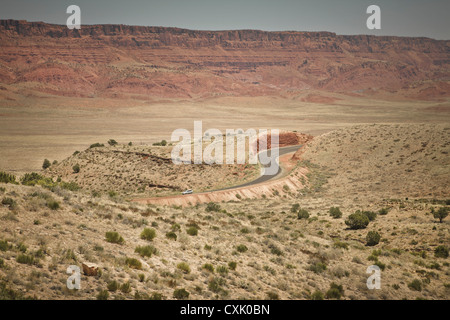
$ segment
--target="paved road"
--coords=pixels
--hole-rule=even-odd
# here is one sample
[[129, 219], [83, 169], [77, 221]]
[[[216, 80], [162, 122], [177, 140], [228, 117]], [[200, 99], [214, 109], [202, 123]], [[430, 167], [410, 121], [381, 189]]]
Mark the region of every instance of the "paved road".
[[[252, 181], [248, 182], [244, 184], [226, 188], [217, 190], [208, 191], [208, 192], [221, 191], [235, 189], [249, 186], [254, 185], [265, 182], [280, 176], [282, 172], [281, 168], [279, 167], [276, 175], [262, 175], [258, 178]], [[294, 146], [290, 146], [279, 148], [279, 156], [281, 156], [290, 153], [295, 152], [303, 145], [298, 145]], [[260, 157], [262, 153], [267, 155], [267, 151], [264, 151], [259, 154]]]

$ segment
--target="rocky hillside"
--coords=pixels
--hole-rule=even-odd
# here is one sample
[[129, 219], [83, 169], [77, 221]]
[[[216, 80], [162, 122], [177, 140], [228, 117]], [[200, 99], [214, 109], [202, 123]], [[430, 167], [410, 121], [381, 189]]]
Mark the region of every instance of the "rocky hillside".
[[425, 38], [383, 37], [361, 35], [355, 36], [345, 36], [327, 32], [267, 32], [255, 30], [217, 31], [197, 31], [174, 28], [103, 25], [82, 26], [81, 30], [70, 30], [65, 26], [44, 23], [12, 20], [0, 20], [0, 96], [8, 97], [8, 90], [23, 92], [35, 91], [67, 96], [130, 98], [135, 97], [198, 98], [235, 95], [274, 95], [293, 98], [304, 97], [311, 89], [367, 95], [393, 94], [423, 99], [446, 97], [449, 92], [450, 41], [441, 41]]

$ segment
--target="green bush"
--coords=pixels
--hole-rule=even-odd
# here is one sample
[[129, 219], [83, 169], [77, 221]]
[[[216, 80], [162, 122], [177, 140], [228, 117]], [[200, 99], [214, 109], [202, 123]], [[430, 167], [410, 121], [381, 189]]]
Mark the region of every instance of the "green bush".
[[186, 263], [186, 262], [182, 262], [178, 264], [177, 263], [177, 268], [184, 272], [184, 273], [189, 274], [191, 270], [189, 264]]
[[366, 242], [367, 246], [374, 246], [378, 244], [381, 238], [380, 234], [378, 232], [374, 231], [369, 231], [366, 237]]
[[235, 262], [229, 262], [228, 265], [229, 268], [234, 271], [235, 269], [236, 271], [237, 263]]
[[441, 245], [437, 247], [436, 248], [434, 252], [435, 256], [441, 258], [448, 258], [449, 256], [449, 248], [445, 246]]
[[202, 267], [202, 269], [204, 269], [212, 273], [214, 273], [214, 266], [211, 264], [204, 264]]
[[135, 248], [135, 252], [142, 256], [143, 257], [150, 257], [157, 252], [156, 248], [152, 246], [148, 246], [148, 245], [146, 246], [139, 246]]
[[298, 204], [293, 204], [290, 210], [292, 213], [296, 213], [300, 208], [300, 204], [296, 203]]
[[177, 234], [174, 232], [168, 232], [167, 234], [166, 232], [166, 236], [168, 239], [175, 240], [176, 242], [177, 238]]
[[[369, 220], [370, 221], [374, 221], [376, 219], [377, 215], [377, 213], [376, 212], [368, 211], [363, 211], [362, 214], [364, 214]], [[357, 213], [359, 211], [358, 209]]]
[[309, 266], [309, 270], [313, 271], [313, 272], [318, 274], [321, 273], [327, 269], [327, 267], [325, 263], [319, 262], [315, 262]]
[[324, 300], [324, 296], [322, 292], [318, 291], [315, 291], [312, 295], [311, 293], [310, 300]]
[[6, 251], [12, 248], [12, 246], [10, 244], [9, 245], [7, 240], [0, 240], [0, 251]]
[[19, 254], [16, 259], [16, 260], [18, 263], [32, 265], [34, 262], [35, 261], [33, 256], [32, 255], [20, 254]]
[[181, 289], [176, 289], [173, 294], [173, 297], [176, 299], [180, 300], [184, 300], [188, 298], [190, 294], [183, 288]]
[[449, 209], [448, 207], [440, 207], [439, 210], [436, 211], [432, 210], [433, 215], [435, 219], [439, 219], [439, 222], [442, 223], [444, 218], [445, 219], [448, 215]]
[[337, 285], [335, 282], [331, 283], [330, 288], [326, 293], [325, 297], [328, 299], [340, 299], [344, 294], [344, 290], [342, 286], [343, 285]]
[[218, 266], [216, 269], [216, 270], [218, 273], [223, 275], [228, 274], [228, 268], [225, 266]]
[[225, 283], [225, 279], [224, 279], [220, 277], [216, 277], [210, 281], [208, 285], [208, 289], [215, 293], [219, 293], [219, 292], [223, 291], [223, 289], [222, 287]]
[[412, 282], [408, 284], [408, 288], [410, 288], [412, 290], [418, 291], [422, 291], [422, 282], [419, 280], [416, 279], [412, 281]]
[[297, 215], [298, 219], [308, 219], [310, 216], [307, 210], [303, 209], [299, 209], [298, 213]]
[[351, 229], [355, 230], [362, 229], [366, 228], [369, 223], [369, 218], [365, 215], [359, 212], [355, 212], [357, 213], [352, 214], [345, 220], [345, 224]]
[[44, 170], [50, 167], [51, 165], [50, 161], [47, 159], [45, 159], [43, 163], [42, 167]]
[[379, 210], [378, 213], [380, 215], [387, 215], [389, 211], [387, 208], [383, 208]]
[[130, 293], [131, 291], [131, 286], [130, 282], [125, 282], [127, 283], [123, 283], [120, 287], [120, 290], [121, 292], [127, 294], [125, 293]]
[[128, 266], [129, 267], [133, 269], [141, 270], [142, 268], [142, 264], [138, 259], [134, 258], [126, 258], [125, 262]]
[[206, 212], [219, 212], [221, 210], [221, 206], [218, 204], [213, 202], [209, 202], [211, 203], [208, 203], [206, 208]]
[[116, 140], [112, 139], [111, 138], [108, 142], [109, 145], [112, 146], [116, 146], [118, 143]]
[[279, 295], [277, 293], [270, 291], [268, 293], [267, 291], [267, 296], [268, 300], [279, 300]]
[[79, 173], [80, 171], [80, 166], [79, 164], [75, 164], [72, 168], [74, 173]]
[[198, 229], [195, 227], [189, 227], [186, 231], [188, 235], [195, 236], [199, 235], [198, 234]]
[[341, 248], [343, 249], [348, 250], [348, 243], [342, 242], [338, 240], [336, 240], [333, 245], [333, 247], [337, 248]]
[[109, 296], [109, 292], [106, 290], [101, 290], [97, 295], [97, 297], [96, 295], [97, 300], [108, 300]]
[[114, 292], [118, 290], [119, 289], [119, 285], [117, 281], [115, 280], [111, 281], [107, 284], [107, 289], [112, 292]]
[[331, 207], [329, 210], [330, 216], [334, 218], [335, 219], [341, 218], [342, 217], [342, 213], [338, 207]]
[[105, 234], [106, 240], [108, 242], [118, 244], [122, 244], [124, 243], [124, 239], [120, 236], [118, 232], [106, 232], [106, 236]]
[[236, 249], [237, 249], [238, 252], [243, 253], [247, 251], [248, 251], [248, 250], [247, 246], [246, 246], [242, 244], [240, 245], [238, 245]]
[[60, 204], [57, 201], [53, 200], [48, 200], [46, 204], [48, 208], [50, 208], [52, 210], [58, 210], [60, 208]]
[[152, 241], [156, 236], [156, 230], [151, 228], [144, 228], [140, 235], [141, 239], [149, 241]]
[[91, 144], [89, 148], [89, 149], [101, 147], [104, 147], [104, 144], [96, 143], [92, 144]]
[[16, 179], [16, 177], [14, 175], [8, 174], [2, 171], [0, 171], [0, 183], [8, 183], [17, 184]]
[[2, 200], [1, 204], [9, 207], [9, 209], [14, 209], [16, 207], [16, 203], [15, 200], [9, 197], [4, 197]]

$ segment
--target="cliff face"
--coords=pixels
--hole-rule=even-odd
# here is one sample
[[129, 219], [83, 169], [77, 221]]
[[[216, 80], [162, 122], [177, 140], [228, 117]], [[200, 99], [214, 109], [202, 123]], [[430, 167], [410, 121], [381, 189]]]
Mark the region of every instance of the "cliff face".
[[99, 96], [120, 97], [141, 96], [179, 98], [200, 98], [224, 95], [271, 95], [292, 97], [312, 89], [357, 94], [373, 94], [377, 92], [390, 92], [400, 95], [426, 99], [448, 96], [450, 92], [450, 41], [438, 41], [426, 38], [381, 37], [371, 36], [343, 36], [328, 32], [267, 32], [255, 30], [217, 31], [197, 31], [174, 28], [109, 25], [82, 26], [81, 30], [70, 30], [65, 26], [13, 20], [0, 20], [0, 83], [16, 86], [26, 83], [28, 87], [47, 93], [71, 96]]

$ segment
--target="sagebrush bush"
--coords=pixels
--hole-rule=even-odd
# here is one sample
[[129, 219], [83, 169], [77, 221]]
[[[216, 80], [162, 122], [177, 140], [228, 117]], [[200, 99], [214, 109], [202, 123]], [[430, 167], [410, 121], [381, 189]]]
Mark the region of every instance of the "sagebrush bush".
[[338, 207], [331, 207], [329, 210], [330, 216], [334, 218], [335, 219], [341, 218], [342, 217], [342, 213]]
[[156, 230], [151, 228], [144, 228], [144, 229], [141, 233], [140, 237], [144, 240], [151, 241], [156, 237]]
[[47, 159], [45, 159], [43, 163], [42, 167], [44, 170], [50, 167], [51, 165], [50, 161]]
[[187, 274], [189, 274], [191, 271], [189, 264], [185, 263], [187, 262], [182, 262], [178, 264], [177, 263], [177, 268]]
[[298, 213], [297, 214], [298, 219], [308, 219], [310, 216], [308, 211], [304, 209], [299, 209]]
[[14, 209], [16, 206], [16, 204], [15, 200], [9, 197], [5, 197], [3, 198], [1, 203], [6, 206], [10, 209]]
[[166, 236], [168, 239], [175, 240], [176, 242], [177, 238], [177, 234], [174, 232], [168, 232], [167, 234], [166, 232]]
[[211, 203], [208, 203], [206, 208], [206, 212], [219, 212], [221, 208], [222, 207], [218, 204], [213, 202], [209, 202]]
[[8, 174], [2, 171], [0, 171], [0, 183], [8, 183], [17, 184], [15, 175], [9, 174]]
[[340, 299], [344, 294], [344, 290], [342, 285], [338, 285], [334, 282], [330, 284], [330, 288], [326, 293], [325, 297], [328, 299]]
[[53, 210], [57, 210], [61, 207], [60, 206], [59, 202], [58, 202], [54, 200], [48, 200], [46, 204], [49, 209]]
[[111, 281], [107, 284], [107, 289], [112, 292], [114, 292], [118, 290], [119, 288], [119, 283], [115, 280]]
[[120, 287], [120, 291], [123, 293], [130, 293], [131, 291], [131, 286], [130, 282], [125, 282], [127, 283], [123, 283]]
[[190, 294], [183, 288], [181, 289], [176, 289], [173, 294], [173, 297], [176, 299], [180, 300], [184, 300], [188, 298]]
[[412, 290], [418, 291], [422, 291], [422, 282], [420, 280], [416, 279], [414, 280], [410, 283], [408, 284], [408, 288], [410, 288]]
[[124, 243], [124, 239], [120, 236], [118, 232], [106, 232], [106, 236], [105, 234], [106, 240], [108, 242], [118, 244], [122, 244]]
[[135, 252], [142, 256], [143, 257], [150, 257], [154, 254], [156, 254], [157, 250], [152, 246], [148, 246], [149, 245], [145, 246], [139, 246], [135, 248]]
[[381, 238], [380, 234], [378, 232], [374, 231], [369, 231], [366, 237], [366, 245], [369, 246], [374, 246], [378, 244]]
[[186, 231], [188, 235], [195, 236], [199, 235], [198, 234], [198, 229], [195, 227], [189, 227]]
[[435, 256], [441, 258], [448, 258], [449, 256], [449, 248], [445, 246], [441, 245], [437, 247], [436, 246], [434, 253]]
[[355, 230], [362, 229], [366, 228], [369, 223], [369, 218], [365, 215], [359, 212], [357, 212], [352, 214], [345, 220], [345, 224], [351, 229]]
[[202, 267], [202, 269], [204, 269], [212, 273], [214, 273], [214, 266], [211, 264], [204, 264]]
[[74, 173], [79, 173], [80, 171], [80, 166], [79, 164], [75, 164], [72, 168]]
[[315, 291], [315, 292], [311, 294], [310, 299], [311, 300], [324, 300], [324, 296], [322, 292], [318, 291]]
[[237, 263], [233, 261], [228, 263], [228, 268], [229, 266], [230, 270], [234, 270], [232, 271], [236, 270], [237, 264]]
[[96, 295], [97, 300], [108, 300], [109, 296], [109, 292], [106, 290], [101, 290], [97, 295], [97, 297]]
[[134, 258], [126, 258], [125, 262], [128, 266], [129, 267], [133, 269], [141, 270], [142, 268], [142, 264], [138, 259]]
[[228, 268], [225, 266], [218, 266], [216, 269], [216, 270], [218, 273], [223, 275], [228, 274]]
[[33, 256], [32, 255], [20, 254], [19, 254], [16, 259], [16, 260], [18, 263], [32, 265], [35, 261]]
[[248, 251], [248, 250], [247, 246], [246, 246], [242, 244], [240, 246], [239, 244], [236, 248], [238, 252], [243, 253], [247, 251]]

